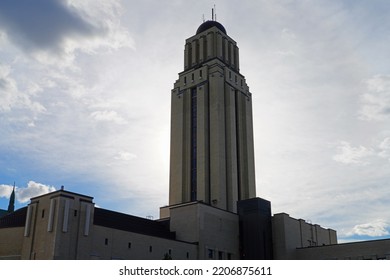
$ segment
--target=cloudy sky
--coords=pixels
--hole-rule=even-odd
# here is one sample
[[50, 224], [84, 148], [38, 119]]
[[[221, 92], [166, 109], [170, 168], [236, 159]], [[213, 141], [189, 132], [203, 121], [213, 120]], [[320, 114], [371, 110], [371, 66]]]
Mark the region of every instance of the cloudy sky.
[[210, 20], [213, 3], [217, 4], [217, 17], [240, 48], [241, 72], [246, 78], [253, 96], [257, 195], [271, 201], [273, 213], [285, 212], [295, 217], [338, 230], [339, 241], [348, 241], [390, 237], [390, 43], [390, 6], [387, 0], [360, 1], [298, 0], [167, 1], [73, 0], [1, 0], [0, 8], [0, 208], [6, 209], [12, 186], [16, 182], [17, 208], [26, 205], [30, 197], [61, 188], [92, 196], [98, 206], [135, 215], [158, 217], [158, 208], [168, 203], [170, 91], [183, 67], [184, 40], [195, 34], [204, 14]]

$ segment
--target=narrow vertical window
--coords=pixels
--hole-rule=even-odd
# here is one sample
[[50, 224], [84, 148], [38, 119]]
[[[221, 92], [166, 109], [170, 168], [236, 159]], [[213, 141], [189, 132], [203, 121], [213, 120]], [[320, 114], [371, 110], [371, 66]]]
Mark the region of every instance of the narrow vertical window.
[[149, 246], [149, 252], [151, 253], [153, 251], [153, 247], [151, 246]]
[[202, 79], [202, 70], [200, 70], [199, 73], [200, 79]]
[[191, 195], [191, 201], [196, 201], [197, 199], [197, 90], [198, 89], [195, 88], [191, 89], [191, 155], [190, 153], [191, 159], [191, 181], [190, 185]]
[[208, 257], [209, 259], [213, 259], [214, 257], [214, 251], [212, 249], [208, 249]]
[[45, 214], [45, 210], [43, 209], [41, 213], [41, 218], [44, 218]]
[[105, 238], [105, 245], [108, 245], [108, 238]]
[[132, 243], [130, 242], [128, 242], [128, 249], [131, 249], [132, 245]]

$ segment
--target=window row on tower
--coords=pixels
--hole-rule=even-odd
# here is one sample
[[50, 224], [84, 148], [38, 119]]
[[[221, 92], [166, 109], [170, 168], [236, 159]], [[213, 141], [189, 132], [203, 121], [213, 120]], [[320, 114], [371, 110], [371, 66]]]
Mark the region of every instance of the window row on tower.
[[212, 59], [217, 58], [221, 60], [227, 65], [234, 70], [239, 71], [239, 51], [236, 43], [225, 35], [218, 31], [212, 31], [208, 33], [209, 34], [194, 37], [188, 40], [187, 41], [185, 47], [185, 58], [184, 60], [185, 64], [184, 66], [185, 70], [196, 66], [207, 61]]

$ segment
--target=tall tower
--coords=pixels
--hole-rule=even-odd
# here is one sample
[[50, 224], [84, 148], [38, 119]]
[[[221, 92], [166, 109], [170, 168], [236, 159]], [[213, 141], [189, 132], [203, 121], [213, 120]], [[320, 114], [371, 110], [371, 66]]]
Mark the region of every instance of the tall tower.
[[195, 35], [186, 40], [184, 55], [184, 71], [180, 73], [172, 91], [171, 102], [170, 187], [169, 204], [173, 205], [193, 201], [200, 201], [231, 212], [237, 212], [236, 201], [255, 197], [255, 180], [252, 105], [252, 96], [246, 83], [245, 78], [239, 71], [239, 50], [235, 41], [228, 36], [226, 30], [219, 22], [213, 20], [205, 22], [199, 26]]

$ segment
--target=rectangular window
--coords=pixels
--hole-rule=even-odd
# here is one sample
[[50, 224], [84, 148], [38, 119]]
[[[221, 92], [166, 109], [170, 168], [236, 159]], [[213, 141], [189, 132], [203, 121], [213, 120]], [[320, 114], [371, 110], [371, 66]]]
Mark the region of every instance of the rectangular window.
[[200, 79], [202, 79], [202, 70], [200, 70], [199, 73]]
[[192, 79], [192, 83], [194, 80], [194, 73], [192, 73], [191, 77]]
[[76, 210], [74, 210], [74, 217], [77, 217], [78, 211]]
[[186, 76], [184, 76], [184, 84], [188, 83], [187, 82]]
[[128, 242], [128, 249], [131, 249], [132, 245], [132, 243], [130, 242]]
[[108, 245], [108, 238], [105, 238], [105, 245]]
[[208, 253], [208, 257], [209, 259], [213, 259], [214, 257], [214, 251], [212, 249], [208, 249], [207, 251]]
[[45, 214], [45, 210], [43, 209], [41, 213], [41, 217], [44, 218]]
[[189, 256], [189, 252], [186, 253], [186, 258], [189, 259], [190, 255]]
[[149, 246], [149, 252], [151, 253], [153, 251], [153, 247], [151, 246]]

